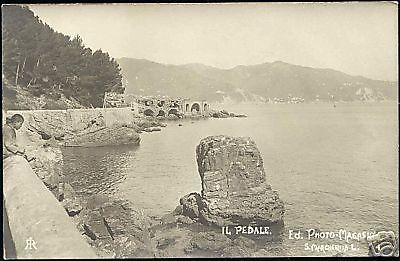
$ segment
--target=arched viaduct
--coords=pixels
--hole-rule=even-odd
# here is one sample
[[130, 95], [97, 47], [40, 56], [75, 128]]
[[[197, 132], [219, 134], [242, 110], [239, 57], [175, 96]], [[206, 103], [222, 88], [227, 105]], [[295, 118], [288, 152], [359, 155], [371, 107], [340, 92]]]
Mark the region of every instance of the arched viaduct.
[[188, 115], [204, 115], [208, 113], [210, 108], [207, 101], [193, 101], [186, 99], [182, 100], [176, 99], [138, 99], [137, 101], [139, 109], [139, 113], [141, 113], [146, 116], [163, 117], [171, 115], [181, 116]]

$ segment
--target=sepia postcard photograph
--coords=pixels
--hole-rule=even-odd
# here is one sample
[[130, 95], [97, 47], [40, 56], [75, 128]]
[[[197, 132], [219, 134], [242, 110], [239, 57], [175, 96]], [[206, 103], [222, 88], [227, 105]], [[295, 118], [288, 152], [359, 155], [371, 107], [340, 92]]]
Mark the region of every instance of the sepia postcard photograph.
[[2, 49], [3, 222], [3, 259], [11, 259], [200, 258], [249, 257], [280, 258], [297, 257], [399, 257], [398, 2], [371, 2], [309, 2], [187, 3], [87, 4], [2, 4], [1, 9]]

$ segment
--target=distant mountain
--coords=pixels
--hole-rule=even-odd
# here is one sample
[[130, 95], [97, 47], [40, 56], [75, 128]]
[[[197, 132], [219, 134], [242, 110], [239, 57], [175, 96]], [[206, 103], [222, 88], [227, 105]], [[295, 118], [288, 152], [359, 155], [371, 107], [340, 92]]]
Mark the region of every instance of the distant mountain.
[[289, 64], [279, 61], [247, 66], [240, 65], [230, 69], [221, 69], [201, 64], [169, 65], [154, 62], [142, 59], [122, 58], [117, 60], [122, 70], [122, 74], [127, 83], [126, 92], [144, 95], [157, 95], [180, 96], [219, 102], [228, 101], [264, 102], [275, 98], [286, 99], [290, 96], [302, 98], [306, 101], [323, 100], [328, 101], [333, 99], [337, 101], [344, 101], [365, 100], [369, 101], [380, 100], [397, 100], [397, 82], [374, 80], [359, 76], [352, 76], [335, 70], [314, 68]]

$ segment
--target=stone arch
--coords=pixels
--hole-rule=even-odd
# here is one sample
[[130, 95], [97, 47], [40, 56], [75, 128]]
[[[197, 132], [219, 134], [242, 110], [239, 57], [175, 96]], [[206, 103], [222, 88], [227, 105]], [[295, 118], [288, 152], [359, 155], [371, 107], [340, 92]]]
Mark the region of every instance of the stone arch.
[[145, 116], [154, 116], [154, 111], [150, 109], [147, 109], [143, 112]]
[[205, 102], [203, 109], [203, 111], [208, 111], [209, 109], [209, 105], [206, 103]]
[[144, 103], [146, 106], [150, 106], [153, 105], [153, 101], [149, 100], [145, 100]]
[[165, 105], [165, 101], [163, 100], [159, 100], [161, 101], [158, 101], [157, 105], [160, 107], [163, 107]]
[[189, 106], [191, 105], [187, 104], [185, 106], [185, 111], [188, 112], [189, 110]]
[[163, 110], [159, 110], [158, 114], [157, 115], [157, 116], [161, 116], [164, 117], [165, 115], [165, 111]]
[[175, 115], [179, 115], [178, 110], [175, 108], [173, 108], [168, 111], [168, 115], [174, 114]]
[[191, 112], [196, 111], [198, 113], [199, 113], [201, 109], [200, 110], [200, 106], [199, 103], [193, 103], [191, 107], [191, 111], [190, 109]]
[[177, 101], [172, 101], [171, 106], [169, 107], [175, 108], [179, 108], [179, 105]]

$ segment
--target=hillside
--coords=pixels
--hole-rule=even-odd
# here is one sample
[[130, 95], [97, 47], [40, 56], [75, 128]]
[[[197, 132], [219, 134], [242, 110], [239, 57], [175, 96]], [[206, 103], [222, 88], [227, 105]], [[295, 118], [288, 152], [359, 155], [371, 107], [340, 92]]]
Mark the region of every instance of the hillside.
[[378, 100], [397, 100], [397, 82], [393, 82], [374, 80], [359, 76], [353, 76], [330, 69], [320, 69], [289, 64], [280, 61], [248, 66], [238, 66], [231, 69], [221, 69], [200, 64], [172, 65], [166, 65], [142, 59], [122, 58], [116, 60], [121, 65], [123, 77], [129, 82], [125, 92], [146, 95], [155, 95], [184, 96], [195, 98], [206, 99], [210, 101], [268, 101], [268, 99], [281, 98], [285, 99], [289, 96], [302, 98], [307, 101], [322, 100], [328, 101], [333, 99], [346, 101], [363, 100], [371, 101]]
[[83, 45], [82, 40], [79, 36], [71, 37], [57, 32], [39, 19], [29, 8], [15, 5], [2, 5], [2, 43], [3, 49], [2, 53], [3, 65], [2, 77], [3, 109], [60, 109], [74, 107], [100, 107], [103, 103], [104, 92], [108, 91], [123, 92], [122, 79], [118, 63], [106, 53], [99, 50], [93, 51]]

